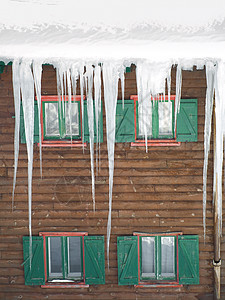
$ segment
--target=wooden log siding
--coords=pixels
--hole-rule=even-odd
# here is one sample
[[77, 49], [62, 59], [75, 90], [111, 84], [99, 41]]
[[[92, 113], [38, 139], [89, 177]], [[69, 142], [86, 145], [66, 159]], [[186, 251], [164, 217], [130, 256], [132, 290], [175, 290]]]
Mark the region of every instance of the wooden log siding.
[[[106, 271], [106, 284], [99, 286], [91, 286], [87, 289], [43, 289], [38, 286], [33, 287], [24, 285], [24, 280], [22, 242], [22, 236], [28, 235], [27, 170], [27, 161], [26, 146], [21, 144], [20, 151], [15, 199], [15, 209], [12, 213], [11, 204], [13, 169], [14, 109], [12, 83], [12, 71], [10, 66], [6, 66], [0, 77], [0, 229], [1, 236], [0, 247], [0, 299], [105, 299], [185, 299], [200, 299], [204, 295], [209, 295], [213, 293], [213, 269], [211, 264], [213, 257], [213, 225], [212, 202], [213, 157], [211, 152], [209, 158], [207, 216], [207, 228], [205, 244], [203, 238], [202, 213], [202, 176], [203, 164], [205, 95], [206, 89], [205, 70], [183, 71], [182, 98], [198, 98], [198, 143], [182, 143], [180, 147], [151, 147], [146, 154], [144, 147], [131, 147], [129, 143], [115, 145], [115, 169], [113, 195], [112, 230], [110, 249], [110, 271]], [[92, 212], [91, 179], [89, 149], [67, 148], [43, 148], [43, 179], [40, 178], [39, 163], [39, 150], [37, 145], [34, 146], [33, 202], [32, 211], [32, 233], [37, 236], [40, 231], [87, 231], [91, 235], [101, 234], [106, 235], [108, 208], [108, 170], [106, 138], [104, 125], [104, 142], [101, 146], [100, 172], [96, 178], [96, 212]], [[187, 286], [180, 288], [135, 288], [131, 286], [118, 286], [117, 273], [117, 255], [116, 238], [120, 235], [131, 235], [133, 231], [152, 232], [175, 231], [181, 231], [185, 234], [198, 234], [200, 239], [200, 284]], [[42, 85], [42, 95], [52, 95], [57, 93], [55, 70], [50, 66], [44, 66]], [[135, 71], [126, 74], [125, 89], [125, 99], [129, 99], [130, 95], [137, 93], [136, 86]], [[221, 273], [221, 295], [225, 298], [225, 270], [223, 262]], [[172, 94], [175, 94], [175, 70], [172, 69]], [[225, 259], [225, 243], [221, 243], [222, 263]], [[121, 88], [119, 88], [119, 96], [121, 100]]]

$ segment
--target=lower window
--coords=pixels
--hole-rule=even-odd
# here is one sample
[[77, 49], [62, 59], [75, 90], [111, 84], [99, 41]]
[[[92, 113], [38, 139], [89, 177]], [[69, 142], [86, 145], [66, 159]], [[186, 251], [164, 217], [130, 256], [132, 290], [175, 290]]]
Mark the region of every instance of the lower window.
[[117, 241], [118, 261], [118, 279], [119, 285], [134, 285], [142, 287], [145, 286], [179, 286], [183, 284], [199, 284], [199, 245], [198, 236], [194, 235], [184, 235], [181, 233], [143, 234], [145, 233], [134, 233], [133, 236], [118, 237]]
[[46, 238], [47, 242], [46, 244], [47, 248], [46, 252], [47, 260], [47, 275], [48, 281], [53, 281], [51, 282], [64, 280], [71, 281], [83, 281], [83, 259], [82, 255], [83, 251], [82, 242], [82, 237], [78, 236], [50, 236]]
[[104, 245], [104, 236], [88, 236], [88, 232], [42, 232], [37, 236], [32, 236], [32, 257], [30, 260], [30, 237], [27, 236], [23, 237], [24, 270], [24, 272], [26, 285], [40, 285], [44, 288], [55, 287], [87, 287], [91, 284], [105, 284], [105, 268]]

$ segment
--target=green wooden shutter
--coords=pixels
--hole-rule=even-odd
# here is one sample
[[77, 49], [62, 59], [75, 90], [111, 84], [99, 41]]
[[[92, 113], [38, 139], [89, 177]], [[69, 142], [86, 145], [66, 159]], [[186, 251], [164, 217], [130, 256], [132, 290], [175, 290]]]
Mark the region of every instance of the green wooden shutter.
[[123, 110], [122, 100], [118, 100], [117, 102], [116, 113], [116, 127], [115, 140], [117, 143], [124, 142], [134, 142], [135, 140], [135, 135], [134, 114], [134, 101], [132, 100], [124, 100], [124, 108]]
[[177, 129], [176, 136], [177, 141], [184, 142], [196, 142], [198, 137], [197, 135], [198, 121], [197, 123], [198, 115], [198, 108], [197, 99], [181, 99], [180, 106], [180, 111], [177, 116]]
[[85, 283], [88, 284], [104, 284], [105, 282], [105, 266], [104, 245], [104, 236], [84, 236], [84, 245], [85, 267]]
[[179, 236], [178, 237], [178, 246], [179, 268], [179, 282], [182, 284], [199, 284], [199, 239], [197, 235], [181, 235]]
[[117, 247], [118, 269], [118, 281], [119, 285], [133, 285], [138, 284], [138, 237], [136, 236], [124, 236], [120, 237], [117, 237]]
[[[84, 125], [84, 142], [89, 142], [89, 130], [88, 121], [87, 104], [87, 100], [84, 100], [84, 119], [83, 117]], [[101, 103], [101, 113], [99, 117], [99, 127], [100, 141], [102, 144], [103, 140], [103, 111], [102, 100]], [[94, 141], [96, 144], [97, 140], [97, 133], [96, 126], [95, 109], [95, 102], [93, 102], [93, 106], [94, 120]]]
[[23, 239], [23, 247], [24, 265], [25, 285], [45, 285], [44, 262], [43, 240], [43, 237], [35, 236], [32, 237], [32, 258], [31, 269], [30, 269], [29, 248], [29, 241], [30, 237], [28, 236], [24, 236]]
[[[39, 128], [38, 111], [38, 105], [36, 100], [34, 103], [34, 143], [38, 143], [39, 141]], [[24, 116], [23, 111], [22, 103], [21, 102], [20, 115], [20, 139], [21, 143], [26, 143], [25, 132]]]

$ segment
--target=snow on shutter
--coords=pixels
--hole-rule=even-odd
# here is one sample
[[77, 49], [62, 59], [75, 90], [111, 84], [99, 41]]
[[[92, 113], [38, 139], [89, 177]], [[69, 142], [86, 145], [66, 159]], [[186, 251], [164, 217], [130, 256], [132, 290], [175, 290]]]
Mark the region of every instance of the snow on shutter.
[[116, 127], [115, 140], [117, 143], [122, 142], [134, 142], [135, 140], [135, 136], [134, 115], [134, 101], [132, 100], [124, 100], [124, 110], [123, 107], [122, 100], [118, 100], [117, 102], [116, 115]]
[[199, 239], [197, 235], [183, 235], [179, 236], [178, 237], [178, 245], [179, 267], [179, 282], [182, 284], [199, 284]]
[[[87, 100], [84, 100], [84, 119], [83, 117], [84, 123], [84, 142], [89, 142], [89, 129], [88, 122], [87, 105]], [[99, 127], [100, 141], [102, 144], [103, 140], [103, 117], [102, 100], [101, 103], [101, 113], [99, 117]], [[96, 126], [95, 109], [95, 102], [93, 102], [93, 106], [94, 120], [94, 141], [96, 144], [97, 140], [97, 133]]]
[[24, 263], [24, 267], [25, 285], [45, 285], [44, 262], [43, 241], [43, 237], [35, 236], [32, 237], [32, 258], [31, 269], [30, 269], [29, 248], [29, 241], [30, 237], [28, 236], [24, 236], [23, 239], [23, 249]]
[[[38, 105], [36, 100], [34, 103], [34, 143], [38, 143], [39, 141], [39, 130], [38, 113]], [[21, 143], [26, 143], [25, 132], [24, 117], [22, 104], [21, 102], [20, 117], [20, 139]]]
[[104, 245], [104, 236], [84, 236], [84, 245], [85, 267], [85, 283], [88, 284], [104, 284], [105, 282], [105, 266]]
[[197, 140], [197, 129], [198, 125], [197, 121], [198, 115], [198, 110], [197, 99], [181, 99], [180, 107], [180, 111], [177, 116], [177, 125], [176, 140], [180, 142], [187, 142], [185, 141], [192, 142], [196, 142]]
[[138, 284], [138, 237], [136, 236], [124, 236], [120, 237], [117, 237], [117, 247], [118, 269], [118, 281], [119, 285], [133, 285]]

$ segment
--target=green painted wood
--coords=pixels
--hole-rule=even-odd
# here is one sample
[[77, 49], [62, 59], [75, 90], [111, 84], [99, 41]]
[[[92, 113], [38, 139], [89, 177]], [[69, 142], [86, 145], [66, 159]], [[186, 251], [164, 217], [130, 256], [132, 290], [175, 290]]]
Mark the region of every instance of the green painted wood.
[[132, 100], [124, 100], [124, 109], [123, 107], [122, 100], [118, 100], [117, 102], [116, 113], [116, 127], [115, 140], [117, 143], [126, 142], [133, 142], [135, 141], [135, 137], [134, 116], [134, 101]]
[[179, 266], [179, 282], [182, 284], [199, 284], [199, 237], [196, 235], [180, 235], [182, 236], [178, 236], [178, 244]]
[[[84, 142], [89, 142], [89, 136], [90, 138], [89, 131], [88, 121], [87, 104], [87, 100], [84, 100], [84, 119], [83, 117], [84, 125]], [[102, 100], [101, 103], [101, 113], [99, 117], [99, 127], [100, 141], [102, 144], [103, 140], [103, 109]], [[95, 103], [93, 100], [93, 104], [94, 122], [94, 141], [96, 144], [97, 140], [97, 134], [95, 112]]]
[[[34, 106], [34, 143], [38, 143], [39, 141], [39, 129], [38, 112], [38, 108], [37, 101], [35, 101]], [[21, 102], [20, 115], [20, 139], [21, 143], [25, 144], [26, 143], [25, 130], [24, 118], [23, 109], [22, 103]]]
[[24, 269], [25, 285], [41, 285], [45, 284], [44, 263], [43, 239], [43, 237], [35, 236], [32, 237], [32, 260], [31, 267], [30, 269], [29, 248], [29, 241], [30, 237], [28, 236], [24, 236], [23, 239], [23, 249], [24, 265]]
[[88, 284], [105, 284], [105, 265], [104, 244], [104, 236], [84, 236], [84, 243], [85, 275], [85, 283]]
[[118, 270], [118, 284], [121, 285], [133, 285], [138, 284], [138, 237], [136, 236], [124, 236], [120, 237], [117, 237], [117, 248]]
[[198, 108], [197, 99], [181, 99], [180, 107], [180, 111], [177, 115], [177, 134], [176, 132], [177, 137], [177, 141], [182, 142], [196, 142], [198, 137], [197, 135], [198, 129], [198, 121], [197, 123], [198, 115]]

